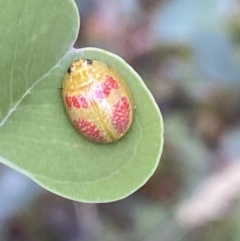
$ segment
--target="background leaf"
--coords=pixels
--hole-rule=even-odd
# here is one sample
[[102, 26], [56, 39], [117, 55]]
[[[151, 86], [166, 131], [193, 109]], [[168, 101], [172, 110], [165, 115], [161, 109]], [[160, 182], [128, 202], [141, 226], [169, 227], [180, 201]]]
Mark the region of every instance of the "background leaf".
[[[10, 86], [7, 90], [8, 95], [13, 96], [7, 100], [1, 98], [1, 105], [2, 121], [0, 125], [0, 147], [1, 161], [27, 175], [47, 189], [70, 199], [88, 202], [104, 202], [116, 200], [127, 196], [145, 183], [155, 170], [159, 161], [163, 143], [163, 130], [161, 114], [151, 94], [135, 71], [120, 58], [103, 50], [88, 48], [66, 52], [76, 37], [78, 26], [78, 18], [75, 7], [71, 1], [64, 1], [60, 6], [50, 6], [54, 3], [50, 1], [45, 3], [46, 10], [43, 15], [38, 16], [39, 27], [29, 23], [29, 18], [22, 18], [22, 23], [25, 27], [20, 29], [18, 35], [13, 31], [9, 38], [14, 38], [17, 43], [19, 38], [27, 40], [22, 42], [21, 48], [37, 50], [33, 52], [29, 50], [28, 54], [17, 47], [14, 51], [16, 57], [11, 66], [11, 73], [5, 78], [0, 78], [1, 86]], [[119, 142], [108, 145], [100, 145], [87, 141], [72, 127], [65, 114], [63, 107], [59, 88], [65, 71], [73, 60], [80, 57], [96, 59], [112, 65], [123, 75], [130, 85], [134, 95], [137, 108], [133, 125], [129, 133]], [[45, 31], [41, 38], [36, 37], [36, 44], [31, 47], [32, 41], [28, 39], [37, 34], [40, 28], [49, 29], [49, 31]], [[43, 12], [30, 6], [31, 2], [25, 1], [28, 7], [17, 7], [15, 11], [22, 11], [26, 9], [35, 12]], [[13, 44], [6, 41], [7, 47], [1, 47], [10, 49]], [[0, 63], [1, 69], [5, 66], [5, 61]], [[56, 24], [53, 35], [50, 29]], [[18, 96], [13, 92], [19, 89]], [[61, 16], [62, 21], [55, 22]], [[44, 18], [49, 14], [49, 19]]]
[[31, 88], [39, 82], [59, 60], [67, 51], [75, 41], [78, 34], [79, 26], [79, 17], [77, 9], [73, 1], [69, 0], [64, 0], [58, 5], [54, 0], [44, 1], [39, 0], [33, 1], [29, 0], [15, 1], [7, 1], [1, 0], [0, 17], [0, 49], [1, 55], [0, 68], [2, 72], [0, 79], [1, 83], [0, 94], [0, 116], [1, 126], [4, 122], [4, 118], [11, 109], [15, 109], [18, 101], [24, 96], [31, 91]]

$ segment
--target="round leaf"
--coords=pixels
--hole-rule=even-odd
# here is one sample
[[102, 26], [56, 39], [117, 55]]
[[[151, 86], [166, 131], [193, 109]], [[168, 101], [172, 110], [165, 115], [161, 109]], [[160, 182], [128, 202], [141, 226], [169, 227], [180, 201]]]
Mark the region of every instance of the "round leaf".
[[[49, 18], [46, 23], [44, 17], [39, 16], [38, 20], [41, 26], [51, 26], [62, 11], [68, 13], [62, 21], [55, 26], [54, 35], [54, 42], [48, 37], [52, 35], [47, 31], [45, 37], [37, 39], [33, 49], [39, 51], [25, 52], [16, 48], [10, 73], [6, 78], [0, 78], [1, 86], [10, 86], [7, 93], [12, 96], [7, 100], [1, 98], [0, 135], [0, 161], [27, 175], [45, 188], [62, 196], [75, 200], [89, 202], [106, 202], [120, 199], [125, 197], [133, 192], [143, 185], [154, 172], [158, 164], [162, 150], [163, 142], [163, 131], [162, 118], [158, 108], [152, 96], [137, 73], [118, 56], [102, 50], [90, 48], [69, 51], [64, 57], [63, 55], [76, 38], [76, 29], [78, 29], [78, 19], [75, 6], [69, 1], [65, 0], [59, 7], [54, 16], [51, 20], [52, 7], [51, 7], [52, 0], [45, 4], [50, 4], [46, 8], [44, 16], [49, 12]], [[76, 131], [67, 118], [63, 107], [60, 90], [62, 78], [71, 62], [80, 57], [100, 60], [116, 68], [123, 76], [129, 84], [133, 92], [137, 109], [132, 127], [128, 134], [115, 144], [96, 144], [85, 139]], [[25, 36], [26, 40], [21, 47], [26, 49], [31, 43], [30, 38], [33, 31], [33, 26], [29, 23], [19, 31], [20, 36]], [[3, 73], [4, 62], [0, 59], [0, 68]], [[6, 41], [6, 48], [14, 45]], [[29, 22], [28, 19], [23, 18], [22, 23]], [[53, 60], [48, 62], [48, 56]], [[22, 10], [20, 7], [14, 12]], [[15, 36], [8, 36], [12, 38], [18, 38]], [[30, 3], [35, 1], [25, 0]], [[37, 63], [40, 58], [41, 64]], [[32, 57], [34, 62], [30, 61]]]

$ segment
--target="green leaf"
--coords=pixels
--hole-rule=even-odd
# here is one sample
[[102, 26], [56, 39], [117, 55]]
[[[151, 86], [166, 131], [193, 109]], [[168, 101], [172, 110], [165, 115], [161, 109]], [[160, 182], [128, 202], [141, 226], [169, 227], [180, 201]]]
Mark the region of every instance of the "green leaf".
[[[144, 184], [154, 172], [158, 164], [162, 150], [163, 142], [163, 127], [161, 114], [152, 96], [137, 73], [119, 57], [104, 50], [89, 48], [67, 51], [77, 37], [78, 17], [75, 5], [70, 1], [65, 0], [56, 6], [51, 6], [55, 1], [40, 1], [24, 0], [25, 5], [14, 6], [14, 11], [10, 7], [8, 14], [9, 20], [6, 24], [11, 25], [11, 16], [27, 9], [37, 20], [39, 26], [37, 28], [27, 13], [22, 16], [22, 27], [17, 31], [12, 31], [7, 38], [15, 40], [5, 42], [1, 47], [8, 50], [9, 60], [5, 64], [5, 58], [1, 58], [0, 63], [1, 74], [8, 64], [10, 68], [8, 75], [0, 76], [1, 91], [0, 99], [1, 103], [0, 108], [1, 113], [0, 120], [0, 161], [25, 174], [47, 189], [53, 192], [70, 199], [87, 202], [106, 202], [120, 199], [126, 197]], [[102, 61], [115, 67], [123, 76], [129, 84], [133, 92], [137, 109], [132, 127], [128, 134], [115, 144], [95, 144], [85, 139], [76, 131], [67, 118], [63, 106], [59, 88], [64, 74], [72, 61], [78, 57], [90, 58]], [[53, 33], [49, 30], [38, 36], [38, 30], [42, 28], [46, 29], [52, 29]], [[43, 4], [45, 10], [38, 11], [40, 7], [35, 8], [38, 2]], [[2, 8], [0, 14], [0, 31], [4, 28], [2, 24]], [[37, 35], [31, 51], [29, 49], [34, 35]], [[8, 98], [2, 98], [3, 93]], [[18, 48], [12, 47], [17, 43]], [[10, 5], [3, 1], [3, 5]], [[25, 41], [18, 41], [19, 38]]]

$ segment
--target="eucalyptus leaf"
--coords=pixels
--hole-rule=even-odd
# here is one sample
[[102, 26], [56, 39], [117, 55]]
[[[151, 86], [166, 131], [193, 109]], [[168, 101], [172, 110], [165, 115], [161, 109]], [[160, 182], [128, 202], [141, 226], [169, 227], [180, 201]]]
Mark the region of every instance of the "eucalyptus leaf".
[[[5, 74], [0, 76], [0, 161], [5, 164], [25, 174], [45, 188], [66, 198], [86, 202], [108, 202], [123, 198], [134, 192], [148, 180], [155, 170], [159, 162], [163, 144], [163, 124], [160, 112], [151, 94], [138, 74], [123, 60], [119, 57], [106, 51], [94, 48], [84, 48], [78, 50], [71, 48], [77, 36], [79, 25], [79, 18], [76, 6], [72, 1], [68, 0], [61, 1], [61, 4], [55, 5], [56, 1], [27, 0], [19, 2], [7, 2], [0, 0], [1, 5], [0, 14], [0, 30], [5, 31], [6, 36], [0, 35], [0, 48], [5, 51], [3, 56], [0, 60], [0, 70]], [[89, 58], [99, 60], [117, 69], [129, 84], [133, 93], [137, 109], [131, 129], [120, 141], [112, 144], [96, 144], [85, 139], [76, 131], [69, 121], [64, 110], [60, 90], [62, 79], [72, 61], [78, 58]], [[21, 24], [10, 19], [15, 16]], [[9, 13], [3, 16], [4, 10]]]

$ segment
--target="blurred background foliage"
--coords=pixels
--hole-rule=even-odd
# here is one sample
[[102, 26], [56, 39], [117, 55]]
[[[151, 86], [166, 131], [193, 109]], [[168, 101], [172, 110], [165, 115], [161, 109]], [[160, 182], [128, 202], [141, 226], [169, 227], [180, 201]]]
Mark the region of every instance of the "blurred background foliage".
[[46, 191], [21, 174], [0, 164], [0, 241], [89, 241], [93, 240], [140, 241], [213, 241], [240, 240], [240, 109], [240, 0], [116, 0], [101, 1], [95, 0], [76, 0], [81, 16], [81, 30], [75, 47], [100, 47], [120, 55], [141, 75], [154, 96], [163, 114], [165, 126], [165, 146], [159, 167], [151, 179], [138, 191], [124, 200], [106, 204], [82, 204], [62, 198]]

